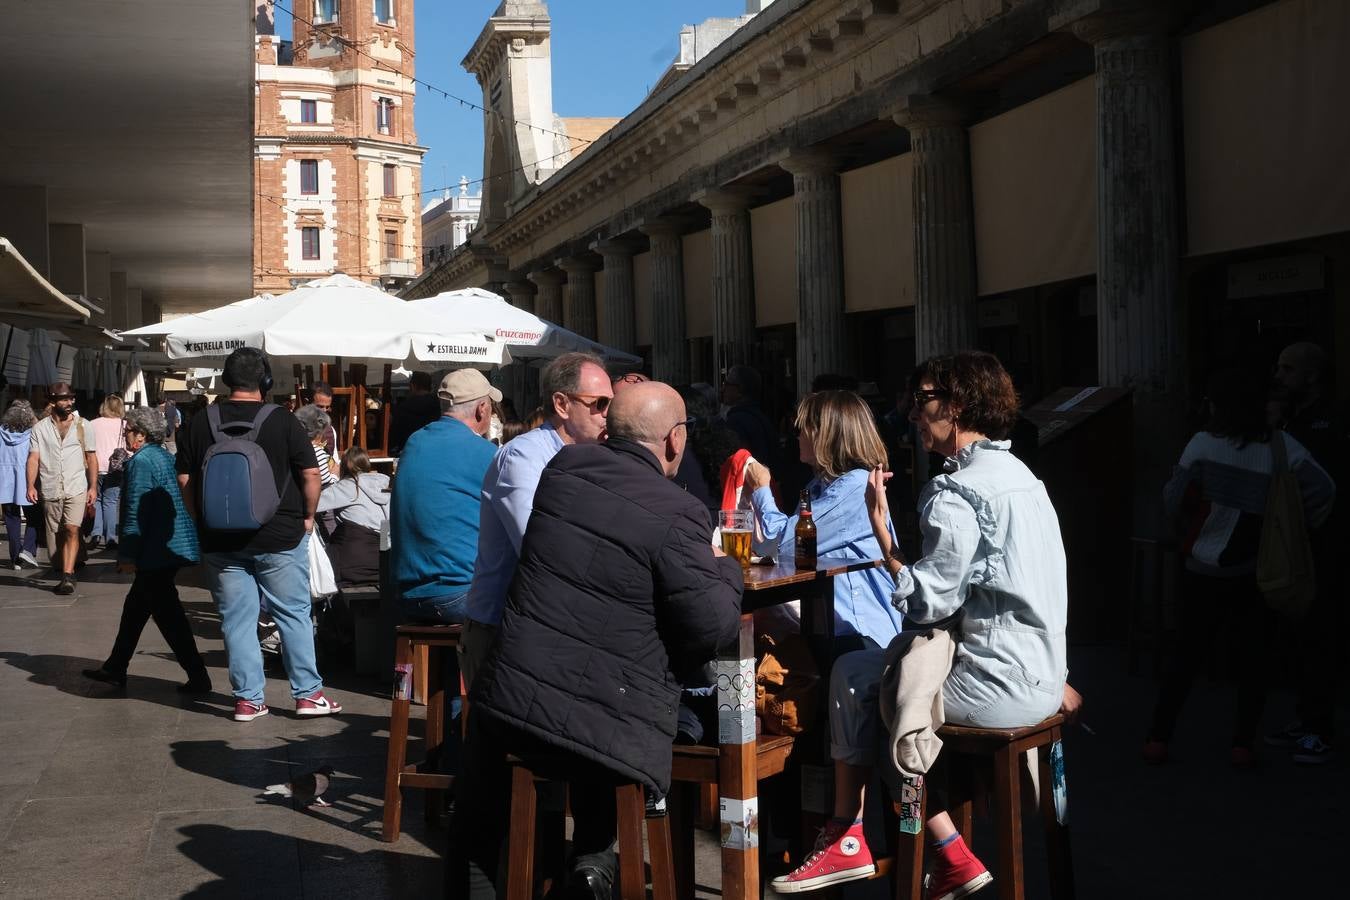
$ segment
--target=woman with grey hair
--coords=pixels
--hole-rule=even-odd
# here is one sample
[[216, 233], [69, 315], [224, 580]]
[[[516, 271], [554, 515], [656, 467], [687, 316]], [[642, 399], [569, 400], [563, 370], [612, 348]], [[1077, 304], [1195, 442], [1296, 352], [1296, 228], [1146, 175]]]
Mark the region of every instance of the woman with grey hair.
[[86, 677], [122, 688], [127, 684], [127, 669], [147, 620], [153, 619], [189, 679], [177, 688], [180, 693], [199, 695], [211, 692], [210, 677], [196, 645], [174, 582], [178, 568], [199, 562], [200, 555], [195, 527], [186, 510], [178, 484], [174, 458], [162, 446], [167, 434], [164, 416], [155, 409], [135, 408], [126, 411], [124, 434], [130, 456], [124, 467], [125, 476], [119, 528], [118, 571], [136, 573], [126, 598], [117, 635], [110, 655], [99, 668], [82, 670]]
[[0, 498], [9, 547], [10, 564], [17, 571], [24, 566], [37, 567], [36, 553], [39, 507], [28, 501], [26, 483], [26, 461], [29, 453], [31, 430], [36, 421], [35, 413], [27, 401], [17, 400], [8, 408], [0, 422]]
[[311, 403], [296, 410], [295, 415], [314, 447], [322, 485], [325, 488], [338, 482], [339, 478], [336, 464], [326, 449], [325, 440], [331, 421], [330, 415]]

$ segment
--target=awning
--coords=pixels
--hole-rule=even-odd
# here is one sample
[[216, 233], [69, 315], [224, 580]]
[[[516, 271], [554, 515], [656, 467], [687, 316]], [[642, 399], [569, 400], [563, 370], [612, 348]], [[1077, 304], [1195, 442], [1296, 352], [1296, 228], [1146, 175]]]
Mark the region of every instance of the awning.
[[87, 308], [59, 291], [39, 273], [7, 239], [0, 237], [0, 314], [8, 324], [29, 328], [34, 327], [59, 328], [64, 324], [85, 324], [90, 313]]

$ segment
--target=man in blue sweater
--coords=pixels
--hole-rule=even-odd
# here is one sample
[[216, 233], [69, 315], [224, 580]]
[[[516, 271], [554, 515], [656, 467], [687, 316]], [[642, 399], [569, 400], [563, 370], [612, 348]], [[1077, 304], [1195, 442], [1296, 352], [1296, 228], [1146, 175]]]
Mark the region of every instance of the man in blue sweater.
[[481, 491], [484, 477], [497, 448], [485, 438], [491, 422], [492, 401], [501, 402], [502, 392], [491, 386], [481, 372], [467, 368], [450, 372], [442, 381], [438, 392], [441, 418], [410, 435], [399, 461], [393, 492], [391, 516], [391, 570], [405, 615], [411, 620], [434, 623], [463, 623], [464, 607], [473, 574], [478, 545]]

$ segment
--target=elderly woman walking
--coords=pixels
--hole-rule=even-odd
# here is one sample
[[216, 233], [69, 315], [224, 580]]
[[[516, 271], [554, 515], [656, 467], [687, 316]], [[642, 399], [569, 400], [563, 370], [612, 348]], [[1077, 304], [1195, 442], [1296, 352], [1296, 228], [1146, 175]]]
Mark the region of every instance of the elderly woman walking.
[[82, 670], [85, 677], [122, 687], [126, 684], [128, 666], [147, 620], [152, 618], [189, 679], [177, 687], [180, 693], [207, 694], [211, 688], [209, 675], [197, 648], [174, 582], [177, 569], [200, 560], [196, 529], [186, 511], [178, 485], [173, 457], [162, 446], [167, 432], [163, 415], [155, 410], [138, 408], [127, 411], [125, 422], [126, 445], [132, 456], [127, 460], [120, 520], [119, 570], [136, 572], [125, 601], [119, 629], [111, 653], [100, 668]]
[[28, 501], [26, 485], [26, 463], [29, 452], [31, 430], [36, 421], [35, 413], [28, 401], [16, 400], [8, 409], [0, 422], [0, 502], [3, 506], [4, 521], [8, 538], [10, 563], [16, 571], [24, 566], [37, 567], [36, 553], [39, 515], [39, 506]]

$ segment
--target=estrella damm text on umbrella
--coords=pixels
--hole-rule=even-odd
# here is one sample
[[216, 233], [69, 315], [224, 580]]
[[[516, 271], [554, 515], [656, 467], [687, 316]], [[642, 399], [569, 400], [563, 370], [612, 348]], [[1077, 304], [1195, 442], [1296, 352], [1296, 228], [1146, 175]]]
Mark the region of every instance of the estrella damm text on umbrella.
[[454, 344], [437, 344], [433, 342], [427, 344], [427, 355], [481, 356], [486, 357], [489, 349], [483, 346], [473, 346]]

